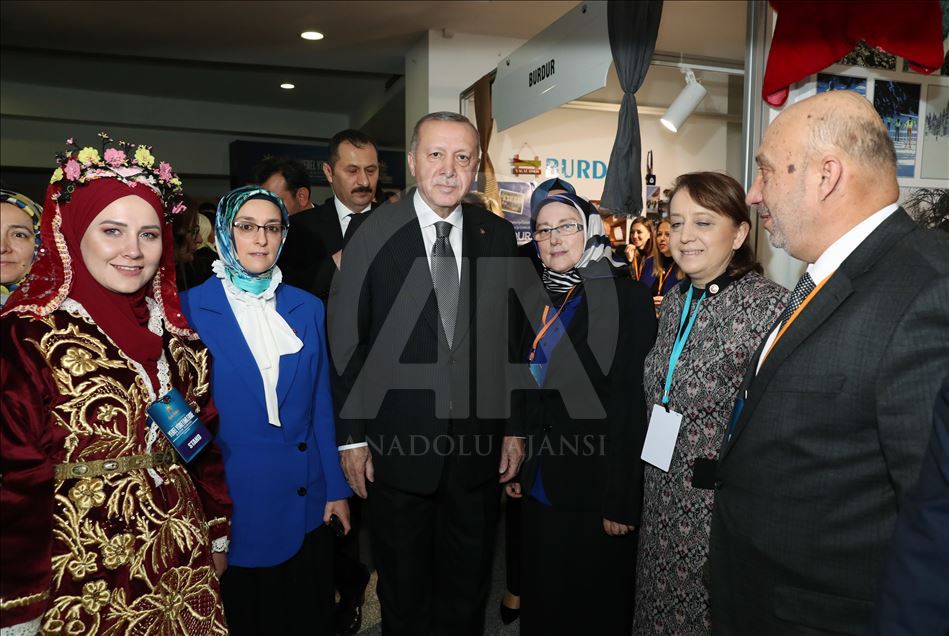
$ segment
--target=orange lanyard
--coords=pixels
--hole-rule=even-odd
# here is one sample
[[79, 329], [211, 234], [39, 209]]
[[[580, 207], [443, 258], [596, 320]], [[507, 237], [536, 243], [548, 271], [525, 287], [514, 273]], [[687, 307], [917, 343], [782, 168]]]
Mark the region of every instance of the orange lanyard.
[[545, 305], [544, 311], [542, 315], [542, 322], [544, 323], [533, 341], [529, 357], [530, 363], [534, 359], [536, 350], [541, 339], [552, 324], [556, 321], [576, 287], [572, 287], [568, 292], [562, 304], [553, 317], [548, 322], [547, 317], [551, 305]]
[[761, 366], [767, 357], [777, 344], [785, 332], [824, 285], [829, 281], [833, 273], [826, 278], [812, 290], [799, 307], [795, 310], [787, 321], [779, 331], [771, 345], [764, 353], [761, 359]]
[[657, 295], [662, 296], [663, 294], [662, 290], [663, 288], [664, 282], [670, 274], [673, 266], [670, 266], [663, 275], [662, 272], [659, 277], [659, 283], [657, 291]]
[[638, 254], [634, 256], [632, 264], [635, 275], [635, 280], [639, 281], [641, 277], [642, 267], [642, 259]]

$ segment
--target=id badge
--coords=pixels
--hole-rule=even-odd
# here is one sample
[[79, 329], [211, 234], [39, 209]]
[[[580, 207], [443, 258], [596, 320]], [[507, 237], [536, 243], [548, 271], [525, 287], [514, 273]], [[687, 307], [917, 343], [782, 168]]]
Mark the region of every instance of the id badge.
[[661, 470], [668, 472], [682, 420], [682, 415], [673, 411], [666, 411], [665, 407], [657, 404], [653, 406], [643, 450], [640, 458]]
[[199, 418], [192, 410], [178, 390], [174, 388], [165, 395], [152, 404], [148, 409], [148, 413], [151, 418], [159, 427], [186, 463], [192, 460], [204, 447], [211, 440], [211, 435]]

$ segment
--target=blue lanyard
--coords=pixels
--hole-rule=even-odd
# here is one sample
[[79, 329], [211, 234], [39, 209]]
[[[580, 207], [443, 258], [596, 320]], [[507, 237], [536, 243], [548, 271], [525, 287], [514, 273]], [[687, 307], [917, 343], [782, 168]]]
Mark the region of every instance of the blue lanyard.
[[[670, 357], [669, 364], [666, 376], [662, 400], [662, 405], [668, 405], [670, 400], [669, 396], [674, 370], [678, 360], [683, 350], [701, 308], [701, 305], [706, 295], [705, 290], [699, 299], [695, 310], [689, 319], [689, 310], [691, 303], [694, 288], [690, 285], [689, 290], [684, 303], [681, 314], [678, 334], [674, 342]], [[688, 324], [685, 323], [688, 317]]]

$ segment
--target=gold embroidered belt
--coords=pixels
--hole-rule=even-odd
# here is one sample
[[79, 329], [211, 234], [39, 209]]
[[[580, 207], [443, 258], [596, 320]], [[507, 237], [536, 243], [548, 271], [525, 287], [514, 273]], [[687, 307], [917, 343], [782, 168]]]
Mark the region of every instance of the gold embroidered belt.
[[169, 466], [175, 463], [177, 458], [173, 450], [159, 452], [86, 462], [56, 464], [54, 468], [55, 478], [59, 480], [74, 478], [89, 478], [163, 466]]

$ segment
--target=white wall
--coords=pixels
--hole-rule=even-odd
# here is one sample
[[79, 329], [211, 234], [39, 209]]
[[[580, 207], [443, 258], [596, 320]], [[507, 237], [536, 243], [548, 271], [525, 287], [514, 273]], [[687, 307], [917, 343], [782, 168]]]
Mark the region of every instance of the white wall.
[[[419, 118], [430, 112], [443, 111], [459, 112], [459, 94], [495, 68], [500, 61], [524, 43], [523, 39], [456, 33], [446, 38], [441, 31], [430, 30], [410, 49], [405, 58], [405, 109], [406, 151], [411, 141], [412, 131]], [[407, 186], [414, 184], [414, 178], [406, 171]]]
[[[501, 132], [494, 131], [489, 152], [499, 180], [542, 180], [546, 177], [512, 177], [511, 158], [518, 152], [522, 158], [532, 158], [536, 153], [545, 165], [548, 157], [568, 159], [568, 170], [570, 159], [599, 160], [608, 165], [616, 131], [617, 113], [558, 108]], [[646, 150], [654, 150], [654, 169], [660, 186], [668, 187], [673, 179], [682, 173], [700, 170], [726, 170], [728, 150], [726, 123], [722, 120], [692, 116], [676, 135], [660, 125], [658, 116], [640, 115], [644, 168]], [[605, 179], [580, 179], [575, 174], [568, 179], [585, 198], [600, 199]]]

